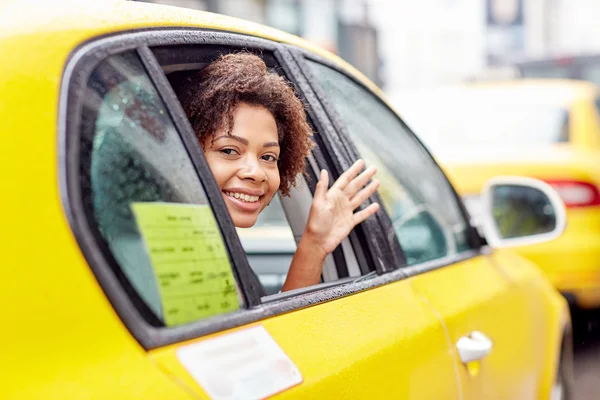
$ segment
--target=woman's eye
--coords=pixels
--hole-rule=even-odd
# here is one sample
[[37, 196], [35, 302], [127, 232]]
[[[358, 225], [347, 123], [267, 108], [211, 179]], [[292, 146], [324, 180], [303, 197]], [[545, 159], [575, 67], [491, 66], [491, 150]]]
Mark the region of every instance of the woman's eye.
[[264, 155], [262, 156], [263, 160], [270, 162], [275, 162], [279, 160], [275, 155], [267, 154], [269, 155]]
[[225, 149], [221, 149], [220, 152], [227, 155], [235, 155], [239, 153], [234, 149], [228, 148], [223, 148]]

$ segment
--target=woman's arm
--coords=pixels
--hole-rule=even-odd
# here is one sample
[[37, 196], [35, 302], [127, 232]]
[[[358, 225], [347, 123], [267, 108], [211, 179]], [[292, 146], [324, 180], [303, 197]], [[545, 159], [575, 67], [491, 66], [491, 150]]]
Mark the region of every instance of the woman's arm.
[[354, 214], [355, 209], [375, 192], [379, 186], [379, 182], [375, 180], [366, 185], [376, 172], [376, 167], [370, 167], [360, 173], [364, 165], [364, 160], [359, 160], [343, 173], [328, 191], [329, 178], [326, 171], [322, 170], [315, 192], [307, 224], [294, 256], [285, 282], [281, 291], [296, 289], [319, 283], [325, 257], [333, 251], [349, 234], [354, 227], [379, 210], [379, 204], [375, 203]]

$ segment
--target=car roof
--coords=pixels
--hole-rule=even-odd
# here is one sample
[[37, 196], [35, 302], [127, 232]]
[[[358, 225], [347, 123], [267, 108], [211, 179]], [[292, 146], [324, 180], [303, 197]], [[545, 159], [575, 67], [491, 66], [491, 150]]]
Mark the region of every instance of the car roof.
[[558, 79], [516, 79], [516, 80], [470, 83], [459, 85], [417, 90], [404, 92], [400, 95], [393, 97], [397, 105], [407, 102], [417, 102], [428, 101], [437, 103], [451, 101], [458, 104], [462, 101], [479, 101], [508, 102], [516, 104], [541, 104], [567, 108], [576, 100], [581, 99], [593, 100], [598, 94], [598, 86], [590, 82], [580, 80]]
[[10, 51], [10, 46], [4, 46], [11, 38], [29, 36], [43, 42], [50, 33], [53, 47], [56, 52], [70, 54], [75, 47], [93, 38], [125, 31], [154, 28], [203, 28], [238, 33], [294, 45], [319, 55], [347, 70], [372, 90], [381, 95], [380, 90], [361, 73], [351, 65], [339, 57], [317, 46], [294, 35], [266, 26], [241, 19], [203, 11], [159, 4], [121, 0], [104, 0], [100, 1], [78, 0], [56, 0], [45, 2], [37, 0], [4, 0], [0, 6], [0, 54]]

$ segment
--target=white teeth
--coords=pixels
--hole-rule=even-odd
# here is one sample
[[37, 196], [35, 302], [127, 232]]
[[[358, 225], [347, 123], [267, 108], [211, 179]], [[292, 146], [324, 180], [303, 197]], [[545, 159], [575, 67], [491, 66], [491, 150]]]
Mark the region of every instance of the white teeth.
[[242, 200], [246, 202], [255, 202], [259, 200], [259, 196], [251, 196], [249, 195], [236, 192], [235, 193], [231, 192], [225, 192], [226, 195]]

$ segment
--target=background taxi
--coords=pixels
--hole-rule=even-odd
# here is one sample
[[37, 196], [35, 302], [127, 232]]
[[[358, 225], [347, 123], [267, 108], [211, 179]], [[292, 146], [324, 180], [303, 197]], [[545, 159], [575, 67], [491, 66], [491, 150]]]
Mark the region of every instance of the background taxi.
[[[591, 82], [554, 79], [528, 79], [502, 82], [472, 84], [408, 95], [398, 102], [401, 114], [430, 147], [460, 193], [475, 220], [481, 211], [479, 194], [486, 180], [497, 175], [524, 175], [544, 180], [555, 188], [566, 204], [569, 222], [565, 234], [557, 241], [518, 248], [519, 253], [529, 258], [541, 267], [553, 283], [573, 303], [584, 308], [600, 307], [600, 89]], [[431, 119], [432, 111], [436, 117]]]

